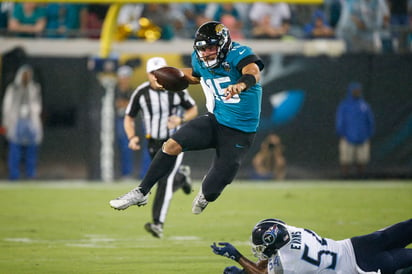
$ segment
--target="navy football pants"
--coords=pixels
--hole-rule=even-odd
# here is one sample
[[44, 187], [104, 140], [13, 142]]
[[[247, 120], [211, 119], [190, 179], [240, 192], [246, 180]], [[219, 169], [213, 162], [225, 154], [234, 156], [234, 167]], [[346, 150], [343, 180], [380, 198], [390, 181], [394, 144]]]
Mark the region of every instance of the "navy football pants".
[[395, 273], [396, 270], [412, 266], [412, 249], [404, 247], [412, 243], [412, 219], [409, 219], [386, 228], [367, 235], [355, 237], [351, 239], [355, 253], [357, 263], [360, 268], [365, 271], [376, 271], [380, 269], [382, 274]]

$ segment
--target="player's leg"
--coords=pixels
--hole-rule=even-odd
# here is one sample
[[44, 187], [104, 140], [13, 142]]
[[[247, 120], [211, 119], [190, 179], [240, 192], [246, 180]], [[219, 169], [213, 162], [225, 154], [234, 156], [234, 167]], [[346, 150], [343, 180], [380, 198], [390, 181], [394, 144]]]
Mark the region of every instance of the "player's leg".
[[376, 271], [377, 269], [381, 269], [382, 273], [393, 273], [398, 269], [407, 267], [412, 265], [412, 249], [403, 248], [412, 242], [412, 219], [404, 221], [367, 235], [355, 237], [351, 239], [354, 249], [357, 263], [362, 270], [367, 271]]
[[148, 193], [153, 185], [161, 178], [173, 170], [177, 155], [183, 151], [198, 150], [206, 148], [210, 148], [210, 140], [207, 136], [214, 136], [208, 133], [210, 130], [210, 119], [206, 114], [195, 118], [183, 126], [170, 138], [166, 142], [161, 150], [157, 153], [152, 162], [147, 173], [141, 182], [140, 187], [143, 194]]
[[[211, 167], [203, 180], [202, 185], [201, 193], [199, 193], [192, 208], [193, 213], [198, 214], [208, 205], [204, 203], [203, 198], [208, 202], [213, 202], [219, 197], [225, 187], [233, 181], [239, 169], [243, 158], [248, 151], [252, 144], [256, 133], [244, 133], [221, 125], [218, 134], [218, 144], [216, 148], [216, 154]], [[196, 200], [199, 205], [198, 207], [196, 204]]]
[[154, 185], [158, 181], [163, 177], [170, 173], [175, 165], [177, 156], [182, 149], [177, 149], [176, 154], [169, 154], [164, 151], [166, 146], [170, 147], [173, 146], [181, 146], [173, 140], [169, 139], [164, 143], [162, 148], [158, 150], [153, 159], [150, 165], [148, 170], [139, 186], [142, 193], [145, 195], [150, 192], [151, 189]]
[[412, 219], [410, 219], [405, 221], [395, 224], [384, 229], [380, 231], [380, 237], [379, 241], [381, 241], [383, 246], [384, 246], [385, 250], [377, 254], [376, 257], [378, 261], [377, 262], [380, 266], [382, 273], [393, 273], [399, 269], [410, 267], [412, 266], [412, 249], [404, 248], [408, 245], [412, 243]]
[[20, 166], [21, 156], [22, 152], [21, 145], [11, 142], [9, 142], [8, 153], [8, 159], [9, 179], [12, 180], [16, 180], [20, 178]]
[[38, 154], [38, 146], [36, 145], [27, 145], [29, 146], [25, 146], [25, 165], [27, 178], [33, 179], [36, 175], [37, 162]]
[[[139, 186], [133, 189], [127, 193], [117, 198], [110, 201], [109, 203], [112, 208], [119, 210], [123, 210], [133, 205], [142, 206], [146, 204], [148, 199], [150, 188], [163, 176], [160, 176], [150, 187], [148, 190], [142, 191], [142, 188]], [[162, 145], [164, 140], [148, 139], [148, 148], [150, 156], [153, 158], [158, 151]]]
[[180, 166], [174, 178], [173, 188], [173, 192], [175, 192], [182, 187], [185, 182], [185, 175], [180, 172]]
[[146, 230], [156, 237], [162, 237], [163, 231], [163, 226], [165, 222], [167, 214], [173, 194], [173, 186], [174, 178], [183, 158], [181, 153], [177, 158], [175, 166], [170, 174], [160, 179], [158, 183], [153, 205], [152, 210], [153, 225], [145, 225]]
[[356, 151], [355, 159], [358, 175], [363, 175], [363, 174], [365, 171], [366, 166], [370, 159], [370, 144], [368, 141], [360, 145], [357, 145], [356, 148], [355, 153]]
[[162, 149], [157, 152], [149, 167], [149, 168], [140, 185], [122, 196], [110, 201], [110, 205], [114, 208], [122, 211], [132, 205], [137, 205], [139, 206], [147, 204], [147, 201], [150, 190], [154, 184], [172, 170], [178, 154], [183, 151], [194, 150], [198, 149], [211, 148], [213, 134], [211, 134], [210, 119], [211, 121], [210, 115], [202, 115], [190, 121], [178, 130], [172, 137], [167, 140]]
[[346, 178], [348, 177], [350, 170], [351, 158], [352, 160], [353, 149], [346, 140], [347, 139], [341, 138], [339, 142], [339, 160], [341, 168], [341, 172], [343, 177]]
[[227, 184], [231, 183], [235, 177], [238, 171], [242, 161], [254, 141], [255, 133], [246, 133], [242, 132], [222, 126], [220, 126], [217, 149], [216, 147], [216, 155], [212, 165], [203, 181], [202, 187], [206, 200], [211, 201], [215, 201], [221, 193]]
[[189, 165], [181, 165], [179, 168], [178, 172], [176, 173], [175, 180], [174, 188], [173, 192], [180, 188], [182, 189], [184, 193], [188, 195], [192, 193], [192, 188], [191, 169]]
[[365, 258], [360, 261], [356, 256], [358, 266], [364, 271], [369, 272], [381, 270], [380, 271], [381, 274], [392, 274], [401, 269], [412, 267], [412, 249], [404, 248], [396, 248], [398, 249], [386, 250], [377, 253], [375, 252], [368, 254], [364, 254]]
[[394, 249], [376, 254], [376, 263], [380, 270], [382, 274], [394, 273], [398, 270], [406, 268], [412, 267], [412, 249], [404, 248], [397, 248], [399, 249]]
[[412, 243], [412, 219], [411, 219], [401, 222], [380, 230], [381, 234], [380, 233], [382, 243], [386, 249], [403, 248]]

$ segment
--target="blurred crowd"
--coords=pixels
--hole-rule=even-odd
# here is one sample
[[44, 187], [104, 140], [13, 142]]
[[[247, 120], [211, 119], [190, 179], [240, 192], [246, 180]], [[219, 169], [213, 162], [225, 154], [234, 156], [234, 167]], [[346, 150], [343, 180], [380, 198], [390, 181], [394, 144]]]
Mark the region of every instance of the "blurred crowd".
[[[228, 27], [234, 40], [251, 39], [332, 39], [339, 38], [345, 41], [349, 50], [353, 51], [390, 49], [395, 50], [411, 50], [412, 44], [412, 0], [325, 0], [323, 4], [313, 4], [309, 5], [281, 3], [227, 3], [219, 4], [215, 3], [201, 4], [186, 3], [166, 4], [123, 4], [118, 12], [116, 40], [143, 39], [149, 41], [192, 38], [197, 27], [209, 20], [221, 21]], [[27, 2], [18, 3], [10, 2], [0, 2], [0, 35], [8, 37], [77, 38], [98, 39], [110, 4], [39, 3]]]

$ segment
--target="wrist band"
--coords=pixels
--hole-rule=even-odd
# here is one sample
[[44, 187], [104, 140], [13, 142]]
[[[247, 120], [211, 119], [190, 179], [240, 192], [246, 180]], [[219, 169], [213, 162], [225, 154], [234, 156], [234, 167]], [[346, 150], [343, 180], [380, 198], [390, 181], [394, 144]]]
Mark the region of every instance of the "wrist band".
[[236, 82], [238, 83], [242, 82], [245, 83], [246, 87], [245, 91], [256, 84], [256, 79], [254, 75], [250, 74], [245, 74], [240, 77], [240, 79]]
[[129, 141], [135, 137], [137, 136], [135, 135], [133, 136], [128, 139]]

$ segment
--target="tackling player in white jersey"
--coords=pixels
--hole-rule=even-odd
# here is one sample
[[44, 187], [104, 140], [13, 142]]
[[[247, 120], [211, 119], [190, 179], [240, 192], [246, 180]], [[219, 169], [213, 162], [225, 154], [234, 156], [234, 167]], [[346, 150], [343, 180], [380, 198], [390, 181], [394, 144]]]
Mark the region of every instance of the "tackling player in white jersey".
[[404, 248], [412, 242], [412, 219], [407, 220], [370, 234], [337, 241], [332, 239], [322, 238], [313, 231], [288, 225], [277, 219], [265, 219], [256, 224], [252, 232], [253, 253], [260, 259], [259, 263], [254, 263], [239, 253], [234, 246], [229, 243], [219, 243], [219, 247], [215, 243], [211, 246], [214, 253], [230, 258], [238, 262], [245, 269], [240, 269], [234, 266], [225, 268], [224, 273], [229, 274], [251, 273], [256, 274], [260, 273], [277, 274], [309, 274], [322, 273], [350, 274], [371, 273], [392, 274], [401, 269], [412, 267], [412, 249]]

